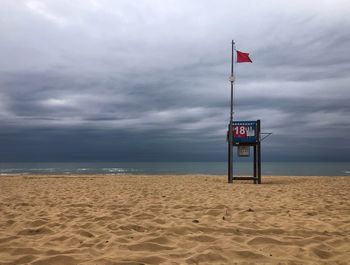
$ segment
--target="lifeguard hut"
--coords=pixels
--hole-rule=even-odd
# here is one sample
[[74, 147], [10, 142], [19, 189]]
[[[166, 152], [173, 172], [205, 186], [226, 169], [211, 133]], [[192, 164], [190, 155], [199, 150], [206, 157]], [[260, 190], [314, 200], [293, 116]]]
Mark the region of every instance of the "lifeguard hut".
[[[228, 155], [228, 182], [231, 183], [235, 180], [253, 180], [255, 184], [261, 184], [261, 128], [260, 120], [254, 121], [232, 121], [232, 129], [229, 123], [228, 138], [228, 146], [229, 150]], [[250, 157], [250, 150], [253, 149], [253, 176], [249, 177], [243, 177], [241, 176], [233, 177], [233, 157], [232, 146], [237, 148], [237, 152], [240, 157]], [[231, 138], [229, 133], [231, 132]], [[232, 141], [232, 143], [229, 142]]]

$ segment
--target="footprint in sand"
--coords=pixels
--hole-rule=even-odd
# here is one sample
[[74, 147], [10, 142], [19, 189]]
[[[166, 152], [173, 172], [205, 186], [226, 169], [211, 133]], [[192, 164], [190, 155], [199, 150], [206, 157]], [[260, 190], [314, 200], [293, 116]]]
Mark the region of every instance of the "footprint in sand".
[[47, 264], [54, 265], [75, 265], [79, 263], [77, 260], [72, 257], [63, 255], [59, 255], [55, 256], [46, 258], [42, 258], [32, 263], [32, 265], [49, 265]]
[[134, 251], [147, 251], [156, 252], [160, 251], [169, 250], [175, 249], [172, 247], [166, 246], [154, 243], [146, 242], [142, 242], [144, 243], [141, 243], [130, 245], [127, 246], [128, 249]]
[[53, 232], [53, 231], [45, 227], [38, 227], [40, 228], [30, 229], [32, 228], [24, 229], [18, 232], [18, 235], [35, 235], [52, 234]]
[[250, 245], [263, 245], [267, 244], [280, 245], [290, 245], [290, 243], [286, 242], [285, 242], [268, 237], [256, 237], [250, 240], [249, 240], [247, 244]]
[[85, 230], [80, 230], [76, 232], [78, 234], [84, 237], [86, 237], [91, 238], [95, 236], [91, 233]]
[[216, 238], [205, 235], [199, 235], [197, 236], [193, 236], [187, 237], [188, 240], [202, 242], [213, 242], [217, 239]]
[[200, 264], [203, 262], [206, 264], [215, 263], [213, 262], [217, 263], [226, 264], [224, 263], [228, 262], [227, 258], [219, 254], [215, 253], [211, 251], [207, 251], [206, 253], [197, 254], [190, 258], [186, 260], [187, 263], [194, 264]]

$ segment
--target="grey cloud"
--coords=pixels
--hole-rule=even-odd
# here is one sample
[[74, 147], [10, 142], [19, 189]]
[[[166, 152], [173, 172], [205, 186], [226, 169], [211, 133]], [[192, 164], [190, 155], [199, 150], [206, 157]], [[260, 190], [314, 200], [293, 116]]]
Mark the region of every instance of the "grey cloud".
[[[6, 1], [2, 4], [0, 30], [2, 38], [0, 46], [0, 120], [2, 125], [0, 158], [4, 161], [47, 160], [104, 160], [221, 161], [225, 159], [226, 148], [225, 137], [228, 120], [230, 86], [228, 80], [230, 68], [230, 39], [235, 36], [238, 49], [250, 52], [254, 64], [237, 64], [237, 84], [235, 88], [235, 119], [261, 119], [264, 131], [273, 131], [274, 135], [264, 146], [264, 158], [271, 160], [323, 160], [332, 159], [332, 153], [340, 154], [335, 159], [349, 157], [350, 142], [347, 132], [349, 128], [349, 81], [350, 59], [348, 54], [350, 21], [346, 13], [348, 5], [345, 1], [306, 4], [301, 1], [282, 4], [278, 1], [240, 3], [229, 1], [173, 2], [87, 1], [32, 1]], [[323, 139], [333, 139], [330, 143]]]

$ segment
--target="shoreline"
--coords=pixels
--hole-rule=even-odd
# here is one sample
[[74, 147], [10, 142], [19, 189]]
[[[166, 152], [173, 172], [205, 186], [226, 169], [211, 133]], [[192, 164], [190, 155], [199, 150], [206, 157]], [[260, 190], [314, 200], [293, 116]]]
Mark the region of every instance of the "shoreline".
[[[117, 175], [121, 174], [136, 175], [190, 175], [194, 174], [199, 175], [227, 175], [227, 162], [157, 162], [91, 162], [67, 163], [63, 162], [29, 163], [17, 163], [0, 163], [0, 176], [19, 174], [27, 175], [46, 174], [105, 174]], [[282, 176], [280, 175], [293, 176], [350, 176], [350, 162], [326, 162], [322, 163], [318, 162], [263, 162], [262, 167], [262, 176]], [[236, 162], [235, 166], [234, 175], [239, 176], [243, 176], [252, 175], [253, 169], [251, 162]]]
[[[125, 173], [78, 173], [74, 172], [68, 173], [63, 173], [59, 172], [55, 173], [29, 173], [0, 173], [0, 177], [34, 177], [39, 176], [44, 177], [65, 176], [69, 177], [90, 176], [131, 176], [129, 177], [138, 176], [155, 176], [160, 177], [165, 176], [179, 176], [177, 177], [186, 176], [196, 176], [217, 177], [222, 177], [227, 178], [227, 175], [219, 174], [207, 173], [209, 174], [201, 173], [143, 173], [129, 173], [131, 172]], [[318, 177], [350, 177], [350, 174], [344, 175], [274, 175], [271, 174], [267, 175], [262, 175], [262, 178], [277, 178], [281, 177], [285, 178], [292, 177], [311, 177], [309, 178]], [[251, 177], [252, 175], [243, 174], [241, 175], [236, 175], [233, 177]]]

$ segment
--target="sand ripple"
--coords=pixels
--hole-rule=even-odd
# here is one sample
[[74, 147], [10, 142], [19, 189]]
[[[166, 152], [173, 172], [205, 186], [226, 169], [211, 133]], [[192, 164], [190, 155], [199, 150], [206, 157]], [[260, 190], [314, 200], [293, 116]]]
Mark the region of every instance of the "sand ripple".
[[225, 177], [204, 176], [26, 176], [0, 177], [0, 265], [72, 265], [80, 264], [89, 265], [143, 264], [350, 264], [350, 177], [264, 177], [264, 185], [255, 185], [244, 182], [227, 185]]

